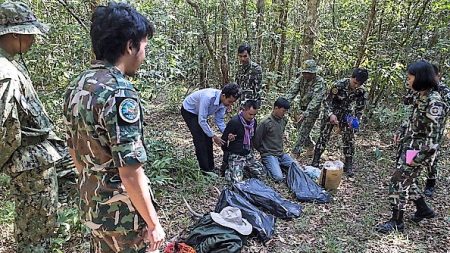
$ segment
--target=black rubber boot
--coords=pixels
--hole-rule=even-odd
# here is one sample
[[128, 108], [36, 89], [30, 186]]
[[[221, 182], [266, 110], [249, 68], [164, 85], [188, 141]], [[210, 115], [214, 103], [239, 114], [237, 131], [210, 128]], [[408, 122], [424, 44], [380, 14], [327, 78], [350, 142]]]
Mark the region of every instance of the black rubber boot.
[[403, 218], [404, 211], [402, 211], [394, 209], [392, 213], [392, 216], [390, 220], [382, 224], [377, 225], [375, 229], [376, 231], [380, 233], [387, 234], [391, 233], [395, 231], [403, 232], [404, 231], [404, 227]]
[[436, 180], [437, 179], [427, 179], [424, 191], [424, 195], [431, 198], [432, 197], [435, 190]]
[[345, 160], [344, 166], [344, 170], [345, 174], [349, 177], [353, 177], [354, 176], [353, 165], [353, 161], [351, 157], [346, 157]]
[[422, 197], [418, 199], [414, 201], [414, 202], [416, 206], [417, 210], [413, 216], [411, 218], [412, 221], [417, 222], [417, 223], [426, 218], [427, 219], [434, 218], [436, 215], [434, 211], [427, 205], [423, 197]]
[[345, 174], [349, 177], [353, 177], [354, 175], [353, 168], [349, 167], [351, 168], [344, 168], [344, 170]]

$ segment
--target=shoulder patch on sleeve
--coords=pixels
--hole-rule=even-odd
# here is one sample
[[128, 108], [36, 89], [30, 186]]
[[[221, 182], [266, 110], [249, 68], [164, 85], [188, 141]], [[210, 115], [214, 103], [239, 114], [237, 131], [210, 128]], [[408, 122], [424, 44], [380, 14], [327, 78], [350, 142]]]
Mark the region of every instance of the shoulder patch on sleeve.
[[332, 94], [337, 95], [339, 92], [338, 88], [336, 87], [335, 87], [331, 89]]
[[131, 124], [137, 122], [140, 118], [140, 108], [138, 103], [135, 99], [129, 98], [124, 98], [120, 103], [118, 107], [118, 111], [120, 119], [126, 122]]
[[441, 116], [443, 113], [443, 108], [439, 106], [435, 105], [431, 106], [429, 110], [429, 114], [432, 116]]

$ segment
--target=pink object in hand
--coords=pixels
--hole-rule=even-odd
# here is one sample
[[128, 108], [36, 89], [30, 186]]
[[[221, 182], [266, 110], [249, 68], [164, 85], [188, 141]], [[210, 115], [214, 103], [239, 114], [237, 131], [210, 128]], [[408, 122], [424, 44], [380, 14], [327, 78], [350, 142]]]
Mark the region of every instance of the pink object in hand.
[[407, 164], [411, 164], [414, 158], [419, 152], [419, 150], [407, 150], [406, 153], [406, 162]]

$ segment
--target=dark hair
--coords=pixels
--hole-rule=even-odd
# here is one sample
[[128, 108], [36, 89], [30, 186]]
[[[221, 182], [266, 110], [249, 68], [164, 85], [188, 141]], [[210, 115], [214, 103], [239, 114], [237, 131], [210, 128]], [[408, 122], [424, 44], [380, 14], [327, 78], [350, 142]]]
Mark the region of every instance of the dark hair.
[[243, 103], [242, 108], [245, 109], [251, 109], [249, 108], [259, 109], [259, 108], [258, 104], [256, 100], [248, 99], [250, 100], [247, 100]]
[[274, 106], [274, 107], [283, 108], [287, 110], [290, 109], [290, 104], [288, 100], [282, 97], [280, 97], [275, 101]]
[[438, 83], [435, 77], [436, 76], [435, 71], [433, 67], [429, 62], [422, 60], [420, 60], [409, 65], [407, 71], [407, 73], [414, 76], [415, 78], [412, 87], [415, 91], [422, 91], [437, 87]]
[[224, 87], [222, 89], [221, 94], [224, 94], [226, 98], [232, 96], [237, 99], [240, 97], [241, 93], [241, 91], [239, 85], [235, 83], [231, 83], [224, 85]]
[[238, 48], [238, 53], [244, 53], [246, 50], [247, 52], [250, 57], [251, 53], [251, 47], [250, 45], [245, 43], [245, 44], [240, 45]]
[[111, 2], [106, 6], [98, 6], [93, 13], [91, 20], [92, 24], [91, 25], [90, 35], [94, 53], [97, 60], [105, 60], [110, 63], [114, 64], [125, 51], [127, 43], [131, 40], [132, 47], [139, 50], [140, 42], [146, 37], [152, 37], [154, 32], [154, 25], [146, 18], [129, 5], [125, 3], [117, 3]]
[[361, 85], [362, 85], [367, 81], [368, 77], [368, 71], [365, 69], [359, 68], [355, 68], [353, 71], [352, 75], [351, 77], [356, 79], [360, 84]]

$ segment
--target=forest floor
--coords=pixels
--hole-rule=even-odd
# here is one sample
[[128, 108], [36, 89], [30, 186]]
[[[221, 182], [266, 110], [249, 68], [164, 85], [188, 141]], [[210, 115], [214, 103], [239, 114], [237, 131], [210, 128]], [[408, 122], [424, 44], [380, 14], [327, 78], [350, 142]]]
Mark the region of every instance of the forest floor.
[[[388, 235], [379, 234], [372, 229], [377, 223], [386, 221], [390, 216], [387, 194], [389, 180], [393, 170], [396, 147], [391, 144], [391, 131], [364, 129], [356, 135], [355, 176], [351, 178], [344, 177], [338, 191], [333, 194], [333, 201], [327, 204], [300, 203], [303, 207], [303, 213], [299, 218], [286, 221], [277, 218], [275, 234], [265, 246], [254, 238], [250, 239], [244, 247], [243, 252], [391, 252], [450, 252], [450, 188], [450, 175], [448, 158], [450, 153], [448, 139], [441, 148], [440, 171], [437, 189], [433, 198], [427, 200], [438, 214], [436, 218], [415, 224], [407, 217], [415, 211], [413, 204], [409, 205], [405, 221], [406, 229], [404, 233], [395, 233]], [[196, 162], [190, 134], [177, 109], [157, 105], [148, 109], [146, 137], [169, 145], [169, 150], [173, 156], [160, 159], [157, 165], [154, 161], [153, 166], [168, 164], [167, 169], [160, 171], [165, 176], [153, 177], [157, 180], [151, 184], [161, 208], [159, 213], [168, 240], [183, 234], [194, 221], [182, 199], [183, 196], [198, 213], [212, 212], [219, 195], [217, 189], [223, 189], [225, 183], [222, 177], [203, 176], [196, 168]], [[13, 252], [12, 203], [8, 200], [7, 181], [3, 175], [0, 179], [0, 252]], [[54, 252], [87, 252], [87, 237], [78, 229], [70, 238], [66, 238], [62, 244], [62, 249]], [[334, 133], [323, 160], [340, 158], [341, 151], [339, 134]], [[299, 203], [284, 184], [275, 184], [267, 180], [265, 181], [289, 200]], [[215, 146], [216, 167], [220, 167], [222, 150]], [[312, 158], [302, 156], [297, 162], [307, 166]], [[147, 171], [150, 176], [155, 175], [150, 166]], [[189, 163], [176, 164], [183, 159]], [[295, 131], [291, 128], [291, 135], [295, 135]], [[312, 133], [317, 135], [317, 129]]]

